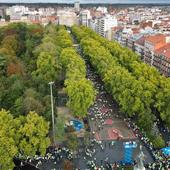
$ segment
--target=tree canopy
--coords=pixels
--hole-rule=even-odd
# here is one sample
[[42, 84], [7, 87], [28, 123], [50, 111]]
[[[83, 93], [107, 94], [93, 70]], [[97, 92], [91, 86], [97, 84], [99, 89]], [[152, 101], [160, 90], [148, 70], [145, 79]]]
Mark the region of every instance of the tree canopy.
[[49, 146], [50, 142], [49, 138], [47, 136], [49, 128], [49, 123], [44, 120], [43, 117], [39, 116], [38, 114], [34, 112], [30, 112], [27, 116], [21, 116], [17, 118], [15, 118], [11, 115], [9, 111], [2, 109], [0, 112], [0, 127], [1, 125], [0, 134], [0, 165], [2, 170], [10, 169], [12, 170], [14, 166], [13, 159], [13, 157], [18, 155], [18, 153], [20, 153], [24, 156], [33, 156], [37, 153], [41, 154], [39, 155], [44, 155], [46, 151], [46, 148]]
[[105, 84], [108, 91], [112, 93], [113, 97], [120, 105], [122, 110], [130, 116], [136, 118], [141, 127], [148, 129], [152, 126], [154, 120], [155, 114], [154, 109], [158, 110], [163, 121], [170, 127], [169, 120], [170, 115], [169, 110], [170, 105], [169, 102], [169, 95], [168, 91], [170, 91], [169, 78], [166, 78], [159, 73], [154, 67], [151, 67], [141, 61], [140, 57], [136, 54], [130, 50], [121, 46], [115, 41], [109, 41], [104, 38], [100, 36], [89, 28], [83, 26], [79, 27], [74, 25], [72, 28], [72, 32], [77, 39], [80, 43], [83, 50], [84, 55], [90, 60], [91, 64], [95, 67], [97, 71], [101, 76]]

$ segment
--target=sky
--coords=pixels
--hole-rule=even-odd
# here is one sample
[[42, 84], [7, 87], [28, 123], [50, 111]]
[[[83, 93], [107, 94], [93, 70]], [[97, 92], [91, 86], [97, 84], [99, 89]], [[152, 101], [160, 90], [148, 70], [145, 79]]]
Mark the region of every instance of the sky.
[[[117, 3], [131, 3], [129, 4], [138, 3], [169, 3], [170, 5], [170, 0], [79, 0], [81, 4], [82, 3], [114, 3], [112, 4]], [[36, 3], [40, 2], [49, 3], [47, 2], [52, 3], [73, 3], [78, 0], [0, 0], [0, 4], [1, 2], [8, 3]]]

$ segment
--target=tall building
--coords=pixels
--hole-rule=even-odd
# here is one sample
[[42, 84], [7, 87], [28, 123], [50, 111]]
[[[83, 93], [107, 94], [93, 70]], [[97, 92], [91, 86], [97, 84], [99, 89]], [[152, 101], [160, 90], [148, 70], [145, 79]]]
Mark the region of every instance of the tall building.
[[79, 19], [80, 25], [84, 25], [84, 26], [88, 27], [90, 22], [91, 17], [90, 12], [89, 10], [84, 10], [80, 12]]
[[74, 4], [74, 8], [76, 12], [79, 12], [80, 10], [80, 2], [78, 1], [77, 0]]
[[154, 57], [153, 66], [155, 66], [160, 72], [161, 73], [168, 77], [170, 77], [170, 43], [167, 43], [166, 45], [156, 50], [155, 53]]
[[111, 31], [112, 27], [117, 27], [118, 23], [116, 18], [110, 15], [105, 15], [107, 16], [102, 17], [98, 19], [97, 18], [96, 28], [96, 32], [102, 36], [106, 38], [111, 39]]

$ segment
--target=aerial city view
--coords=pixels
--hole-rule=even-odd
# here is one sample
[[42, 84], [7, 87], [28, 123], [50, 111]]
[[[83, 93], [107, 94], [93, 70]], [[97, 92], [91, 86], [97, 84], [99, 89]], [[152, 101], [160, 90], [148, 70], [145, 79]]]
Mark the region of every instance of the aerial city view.
[[170, 170], [170, 0], [82, 0], [78, 1], [70, 0], [0, 0], [0, 170]]

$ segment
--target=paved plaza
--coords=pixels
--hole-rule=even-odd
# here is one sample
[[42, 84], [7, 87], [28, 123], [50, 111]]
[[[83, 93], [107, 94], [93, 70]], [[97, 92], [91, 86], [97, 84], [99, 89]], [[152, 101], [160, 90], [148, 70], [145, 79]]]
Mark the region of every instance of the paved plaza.
[[[131, 140], [136, 139], [136, 137], [132, 130], [128, 128], [127, 124], [123, 121], [118, 118], [109, 119], [111, 118], [107, 119], [106, 119], [104, 124], [102, 128], [99, 131], [98, 124], [95, 120], [91, 121], [93, 120], [88, 121], [90, 122], [91, 130], [92, 132], [95, 131], [95, 135], [94, 135], [97, 140], [103, 140], [101, 141], [112, 140], [128, 139]], [[110, 121], [112, 123], [106, 123]]]

